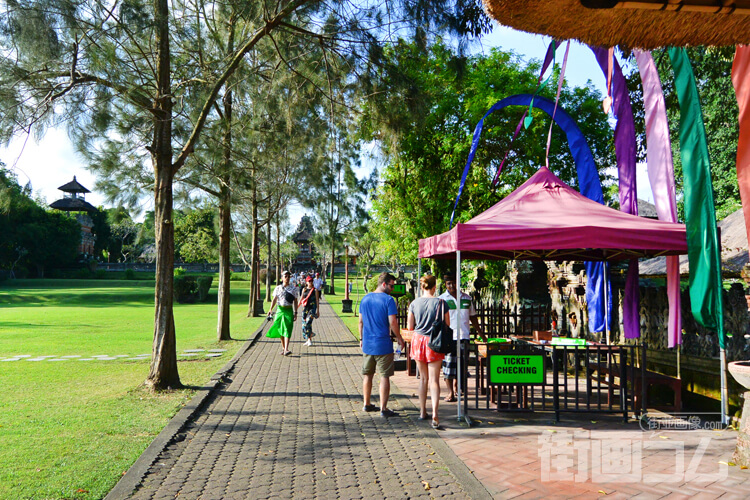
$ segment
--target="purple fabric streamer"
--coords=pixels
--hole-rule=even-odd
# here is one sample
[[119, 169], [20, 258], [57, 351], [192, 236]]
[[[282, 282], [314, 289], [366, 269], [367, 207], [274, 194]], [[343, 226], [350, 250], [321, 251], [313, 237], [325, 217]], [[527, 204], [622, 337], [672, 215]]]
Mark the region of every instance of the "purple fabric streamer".
[[[617, 120], [614, 133], [615, 141], [615, 149], [618, 167], [620, 211], [638, 216], [637, 203], [636, 164], [636, 145], [634, 123], [632, 109], [626, 82], [619, 63], [614, 59], [613, 64], [614, 68], [613, 77], [613, 110]], [[639, 312], [638, 263], [636, 258], [629, 262], [623, 301], [623, 325], [625, 338], [640, 338]], [[598, 63], [606, 76], [609, 64], [608, 49], [596, 47], [592, 47]]]
[[[502, 171], [507, 158], [512, 148], [514, 142], [523, 127], [526, 117], [529, 112], [527, 108], [524, 112], [512, 137], [508, 148], [499, 166], [492, 183], [492, 187], [495, 187], [499, 181], [499, 177]], [[543, 63], [538, 80], [537, 89], [535, 93], [539, 91], [543, 76], [549, 66], [554, 59], [555, 52], [558, 45], [557, 40], [553, 39], [549, 45]]]

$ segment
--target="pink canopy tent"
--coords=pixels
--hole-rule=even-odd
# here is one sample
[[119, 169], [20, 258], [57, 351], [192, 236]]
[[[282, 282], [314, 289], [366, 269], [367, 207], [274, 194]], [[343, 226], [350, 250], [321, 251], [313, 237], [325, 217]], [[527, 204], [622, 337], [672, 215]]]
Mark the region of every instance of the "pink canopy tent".
[[684, 224], [652, 220], [620, 212], [588, 199], [564, 183], [546, 168], [544, 166], [518, 189], [486, 211], [465, 223], [458, 224], [449, 231], [419, 241], [419, 258], [455, 258], [458, 250], [463, 259], [488, 260], [616, 260], [687, 253], [686, 229]]
[[[687, 254], [686, 225], [643, 218], [612, 209], [589, 199], [564, 183], [544, 166], [518, 189], [486, 211], [465, 223], [459, 223], [449, 231], [419, 241], [420, 270], [422, 258], [456, 259], [457, 297], [461, 295], [461, 258], [477, 260], [616, 260], [667, 255]], [[457, 351], [458, 369], [458, 419], [467, 418], [463, 404], [461, 355]], [[461, 308], [457, 308], [457, 323], [461, 324]], [[607, 344], [610, 332], [607, 328]]]

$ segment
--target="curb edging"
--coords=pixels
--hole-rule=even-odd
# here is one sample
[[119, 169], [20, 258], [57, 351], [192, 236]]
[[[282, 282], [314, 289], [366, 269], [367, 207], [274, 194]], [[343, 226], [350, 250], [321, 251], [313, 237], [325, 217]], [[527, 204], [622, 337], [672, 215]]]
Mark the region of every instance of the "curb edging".
[[212, 376], [207, 384], [198, 390], [186, 405], [178, 411], [116, 484], [105, 497], [105, 500], [123, 500], [129, 498], [141, 482], [152, 465], [160, 455], [197, 412], [204, 408], [208, 399], [224, 381], [228, 373], [232, 371], [238, 362], [257, 341], [261, 336], [268, 322], [264, 321], [255, 332], [226, 364]]

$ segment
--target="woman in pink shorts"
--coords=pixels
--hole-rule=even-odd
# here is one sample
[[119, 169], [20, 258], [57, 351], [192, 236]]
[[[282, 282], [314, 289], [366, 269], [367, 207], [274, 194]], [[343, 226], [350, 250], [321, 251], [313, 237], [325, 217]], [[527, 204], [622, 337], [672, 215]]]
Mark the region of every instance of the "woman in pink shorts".
[[432, 427], [438, 429], [439, 425], [438, 407], [440, 399], [440, 388], [439, 379], [442, 361], [445, 355], [433, 351], [428, 345], [430, 332], [435, 321], [440, 315], [444, 315], [444, 322], [449, 326], [450, 320], [448, 308], [444, 301], [435, 296], [436, 286], [436, 278], [432, 276], [423, 276], [420, 280], [420, 286], [422, 290], [422, 296], [414, 300], [409, 306], [407, 320], [407, 328], [414, 331], [410, 352], [411, 357], [416, 361], [420, 375], [419, 397], [420, 405], [420, 420], [425, 420], [429, 418], [426, 409], [427, 388], [429, 384], [432, 407]]

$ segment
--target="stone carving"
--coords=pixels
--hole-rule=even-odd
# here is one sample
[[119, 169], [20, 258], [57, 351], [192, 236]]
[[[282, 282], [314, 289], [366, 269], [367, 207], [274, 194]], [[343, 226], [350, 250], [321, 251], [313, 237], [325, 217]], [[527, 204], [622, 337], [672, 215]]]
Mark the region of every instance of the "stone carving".
[[[557, 329], [562, 335], [583, 336], [590, 340], [602, 341], [603, 333], [592, 333], [588, 331], [588, 318], [585, 294], [586, 277], [582, 262], [546, 262], [548, 299], [557, 318]], [[625, 271], [623, 265], [613, 264], [611, 268], [613, 304], [611, 342], [616, 343], [635, 343], [646, 342], [650, 348], [667, 351], [668, 301], [665, 287], [640, 287], [640, 317], [641, 339], [624, 340], [621, 311]], [[750, 316], [747, 309], [750, 301], [742, 284], [738, 282], [723, 292], [725, 332], [729, 335], [725, 348], [728, 361], [750, 359]], [[692, 316], [688, 289], [683, 289], [681, 304], [683, 339], [682, 353], [714, 359], [719, 356], [719, 347], [716, 333], [698, 325]], [[539, 269], [529, 262], [510, 262], [509, 266], [504, 297], [497, 296], [496, 300], [508, 306], [515, 306], [530, 299], [521, 292], [532, 289], [535, 300], [541, 295], [538, 289]], [[487, 287], [482, 294], [483, 299], [493, 295]]]

